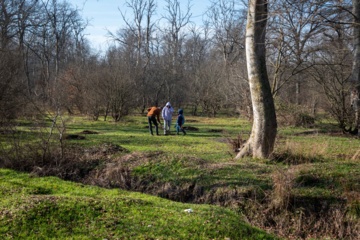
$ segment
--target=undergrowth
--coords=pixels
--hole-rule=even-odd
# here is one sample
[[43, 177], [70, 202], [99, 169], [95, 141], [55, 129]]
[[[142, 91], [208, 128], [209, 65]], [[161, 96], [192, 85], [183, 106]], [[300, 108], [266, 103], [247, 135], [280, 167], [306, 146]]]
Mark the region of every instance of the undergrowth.
[[[246, 121], [234, 118], [215, 118], [189, 117], [186, 124], [189, 129], [187, 135], [151, 136], [147, 131], [145, 118], [137, 116], [129, 117], [120, 123], [87, 121], [82, 118], [76, 117], [68, 120], [66, 134], [83, 136], [83, 138], [72, 138], [60, 143], [56, 135], [49, 142], [39, 141], [34, 137], [29, 123], [0, 136], [3, 139], [12, 139], [13, 144], [2, 140], [0, 166], [30, 172], [32, 176], [54, 176], [88, 185], [142, 192], [180, 202], [187, 203], [208, 204], [221, 206], [232, 212], [237, 212], [253, 225], [284, 238], [309, 239], [317, 238], [344, 239], [360, 239], [359, 219], [360, 199], [360, 176], [359, 139], [340, 134], [331, 129], [328, 133], [322, 126], [311, 125], [311, 129], [290, 127], [280, 128], [273, 156], [268, 160], [252, 159], [233, 160], [236, 152], [250, 134], [250, 124]], [[40, 187], [35, 194], [48, 195], [47, 189]], [[47, 208], [54, 209], [50, 200], [45, 200]], [[58, 199], [54, 197], [55, 205], [59, 204]], [[25, 219], [27, 223], [35, 216]], [[90, 222], [85, 224], [95, 228]], [[20, 140], [25, 137], [26, 142]]]

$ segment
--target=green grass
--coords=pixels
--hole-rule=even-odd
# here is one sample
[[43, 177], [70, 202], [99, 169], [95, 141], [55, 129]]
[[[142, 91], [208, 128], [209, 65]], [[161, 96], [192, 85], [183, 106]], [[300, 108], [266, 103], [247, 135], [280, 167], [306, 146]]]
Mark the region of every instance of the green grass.
[[[187, 126], [198, 127], [199, 131], [191, 132], [186, 136], [164, 136], [154, 137], [149, 135], [147, 129], [129, 131], [131, 138], [119, 127], [119, 135], [113, 141], [132, 151], [162, 151], [169, 154], [163, 159], [156, 162], [157, 168], [149, 168], [144, 172], [149, 172], [166, 181], [174, 181], [179, 178], [191, 178], [209, 189], [212, 185], [221, 183], [232, 186], [244, 186], [253, 185], [267, 190], [272, 184], [269, 175], [274, 169], [274, 165], [267, 162], [249, 159], [234, 161], [234, 156], [226, 140], [234, 138], [240, 133], [246, 139], [250, 131], [250, 124], [242, 119], [234, 118], [188, 118]], [[332, 135], [322, 130], [298, 128], [280, 128], [275, 152], [282, 153], [286, 147], [291, 150], [290, 158], [297, 155], [310, 163], [311, 167], [325, 182], [322, 186], [326, 195], [326, 189], [333, 188], [339, 197], [346, 190], [360, 191], [360, 187], [355, 182], [360, 182], [360, 165], [359, 160], [350, 160], [355, 153], [360, 150], [360, 144], [359, 139], [338, 134]], [[206, 164], [202, 167], [196, 163], [186, 161], [192, 157], [199, 158], [205, 160]], [[307, 174], [312, 174], [310, 170], [301, 170]], [[337, 184], [327, 184], [330, 179]], [[146, 121], [143, 121], [140, 126], [146, 126]], [[137, 125], [127, 125], [128, 128], [133, 128]], [[305, 132], [316, 132], [313, 134], [302, 134]], [[139, 118], [135, 118], [137, 123], [141, 122]], [[343, 180], [343, 184], [337, 183]], [[349, 185], [353, 187], [342, 187]]]
[[[87, 140], [71, 140], [66, 143], [70, 145], [80, 145], [86, 147], [107, 143], [117, 144], [133, 152], [153, 152], [158, 153], [156, 159], [138, 166], [134, 170], [134, 174], [141, 175], [153, 175], [158, 181], [178, 183], [183, 182], [195, 182], [208, 189], [215, 185], [225, 185], [243, 187], [256, 186], [265, 189], [271, 188], [272, 182], [270, 174], [277, 167], [287, 167], [279, 163], [249, 159], [234, 161], [235, 154], [230, 147], [229, 140], [234, 139], [240, 134], [245, 140], [248, 136], [252, 125], [247, 120], [230, 117], [212, 118], [187, 116], [186, 126], [196, 127], [199, 131], [188, 131], [187, 136], [175, 135], [174, 128], [172, 136], [163, 136], [162, 129], [159, 129], [161, 136], [152, 136], [148, 133], [146, 116], [129, 116], [117, 123], [110, 121], [91, 121], [79, 116], [65, 118], [68, 134], [78, 134], [85, 130], [95, 131], [100, 134], [84, 135]], [[274, 153], [281, 155], [284, 158], [294, 159], [298, 162], [310, 164], [307, 169], [302, 169], [301, 174], [310, 175], [316, 172], [323, 181], [315, 181], [314, 184], [326, 183], [330, 180], [348, 182], [349, 188], [359, 192], [358, 186], [353, 183], [359, 180], [359, 172], [352, 169], [360, 169], [358, 160], [350, 160], [359, 149], [359, 139], [338, 134], [332, 135], [326, 132], [323, 125], [311, 129], [288, 127], [280, 127]], [[345, 189], [338, 182], [334, 188], [334, 184], [323, 184], [325, 188], [333, 187], [339, 194]], [[31, 125], [24, 122], [21, 125], [22, 135], [30, 129]], [[29, 141], [33, 140], [33, 135], [27, 134]], [[341, 168], [343, 173], [344, 177], [338, 175]], [[331, 128], [331, 132], [335, 131]]]
[[[243, 120], [236, 118], [221, 119], [203, 118], [197, 118], [187, 117], [186, 126], [197, 127], [200, 131], [189, 131], [187, 136], [178, 135], [163, 136], [163, 130], [159, 127], [160, 136], [151, 136], [147, 129], [147, 118], [137, 116], [135, 117], [129, 117], [118, 123], [98, 121], [97, 122], [85, 121], [81, 118], [73, 118], [68, 122], [67, 133], [78, 133], [85, 129], [100, 132], [96, 135], [86, 135], [87, 141], [77, 141], [77, 143], [84, 145], [93, 145], [103, 142], [111, 142], [122, 146], [131, 151], [159, 151], [170, 152], [174, 154], [185, 154], [202, 158], [213, 161], [222, 161], [224, 157], [230, 158], [228, 153], [229, 149], [227, 142], [216, 140], [224, 140], [238, 132], [242, 125], [246, 126], [244, 130], [249, 128], [249, 125]], [[221, 132], [210, 132], [214, 130], [221, 130]], [[175, 129], [172, 127], [172, 133], [175, 134]]]
[[[91, 121], [82, 117], [70, 117], [66, 120], [67, 134], [78, 134], [85, 130], [96, 131], [100, 134], [84, 135], [86, 140], [68, 140], [66, 145], [79, 145], [85, 147], [97, 146], [103, 143], [113, 143], [128, 149], [130, 153], [119, 153], [112, 158], [121, 158], [123, 154], [151, 153], [152, 157], [145, 161], [137, 158], [135, 166], [130, 166], [132, 175], [140, 179], [152, 179], [146, 182], [150, 188], [167, 184], [180, 187], [194, 185], [214, 200], [220, 199], [233, 201], [232, 196], [254, 196], [260, 200], [269, 196], [275, 184], [273, 174], [281, 171], [287, 175], [289, 170], [296, 172], [290, 190], [293, 198], [326, 200], [336, 204], [347, 199], [348, 212], [354, 212], [359, 219], [360, 167], [360, 156], [355, 157], [360, 148], [360, 139], [335, 132], [333, 126], [328, 128], [320, 123], [312, 129], [279, 126], [274, 158], [268, 160], [250, 159], [234, 160], [234, 154], [228, 142], [240, 136], [246, 140], [251, 130], [251, 123], [243, 119], [228, 117], [211, 118], [186, 116], [186, 126], [196, 127], [199, 131], [188, 131], [187, 136], [173, 134], [165, 137], [160, 127], [160, 136], [152, 136], [148, 133], [146, 116], [129, 116], [117, 123], [111, 121]], [[0, 232], [21, 238], [21, 234], [45, 236], [75, 238], [89, 238], [182, 239], [223, 239], [227, 236], [231, 239], [248, 239], [261, 239], [269, 236], [242, 223], [241, 217], [230, 209], [204, 205], [181, 204], [150, 196], [117, 190], [107, 190], [61, 181], [55, 178], [33, 178], [7, 170], [1, 172], [4, 183], [0, 188], [2, 193], [0, 211], [4, 217], [0, 220], [5, 223]], [[29, 142], [34, 141], [31, 125], [24, 122], [21, 127], [19, 134]], [[185, 208], [193, 208], [195, 214], [183, 214]], [[3, 141], [3, 148], [10, 147]], [[35, 225], [36, 232], [30, 229]], [[54, 136], [55, 144], [58, 137]]]
[[[228, 238], [233, 239], [275, 239], [260, 230], [251, 227], [243, 221], [241, 216], [228, 209], [207, 205], [184, 204], [142, 194], [118, 190], [109, 190], [60, 180], [54, 177], [37, 178], [10, 170], [0, 169], [0, 179], [1, 183], [0, 190], [0, 236], [4, 239], [139, 239], [220, 239]], [[189, 214], [183, 210], [192, 208], [193, 212]]]

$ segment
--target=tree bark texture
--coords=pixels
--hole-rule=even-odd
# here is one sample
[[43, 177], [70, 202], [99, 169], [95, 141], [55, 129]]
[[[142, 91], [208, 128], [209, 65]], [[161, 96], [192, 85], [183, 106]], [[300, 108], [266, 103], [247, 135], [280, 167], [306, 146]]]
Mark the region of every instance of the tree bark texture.
[[251, 156], [254, 158], [267, 158], [272, 152], [274, 147], [277, 130], [277, 125], [275, 109], [266, 67], [266, 54], [265, 41], [267, 18], [267, 0], [250, 0], [247, 18], [246, 37], [246, 53], [247, 67], [250, 89], [253, 111], [253, 122], [252, 131], [248, 140], [240, 151], [236, 157], [237, 159], [246, 156]]
[[[355, 118], [354, 120], [355, 124], [355, 129], [359, 130], [360, 126], [360, 70], [360, 0], [352, 0], [353, 8], [353, 14], [354, 20], [353, 29], [353, 33], [354, 41], [353, 39], [354, 47], [354, 55], [352, 73], [352, 78], [353, 86], [351, 103], [355, 113]], [[358, 133], [360, 137], [360, 130]]]

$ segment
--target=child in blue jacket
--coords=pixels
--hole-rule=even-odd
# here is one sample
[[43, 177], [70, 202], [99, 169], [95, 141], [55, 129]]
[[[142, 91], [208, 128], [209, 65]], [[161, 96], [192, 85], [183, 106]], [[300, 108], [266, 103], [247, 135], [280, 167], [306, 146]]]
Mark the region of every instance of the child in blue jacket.
[[186, 131], [184, 130], [183, 126], [185, 122], [185, 118], [183, 114], [183, 110], [181, 109], [178, 110], [178, 115], [176, 123], [176, 131], [178, 135], [181, 130], [183, 133], [183, 135], [186, 135]]

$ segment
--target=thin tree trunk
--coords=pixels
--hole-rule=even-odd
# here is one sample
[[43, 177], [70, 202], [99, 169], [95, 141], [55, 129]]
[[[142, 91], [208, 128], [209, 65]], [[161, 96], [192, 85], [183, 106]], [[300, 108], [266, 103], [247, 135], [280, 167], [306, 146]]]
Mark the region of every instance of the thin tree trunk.
[[268, 78], [266, 66], [266, 54], [265, 41], [267, 18], [267, 0], [250, 0], [247, 19], [246, 36], [246, 52], [247, 66], [252, 103], [253, 111], [253, 122], [252, 131], [250, 137], [243, 148], [240, 151], [236, 157], [237, 159], [246, 156], [251, 156], [255, 158], [267, 158], [273, 151], [277, 130], [277, 124], [274, 103]]

